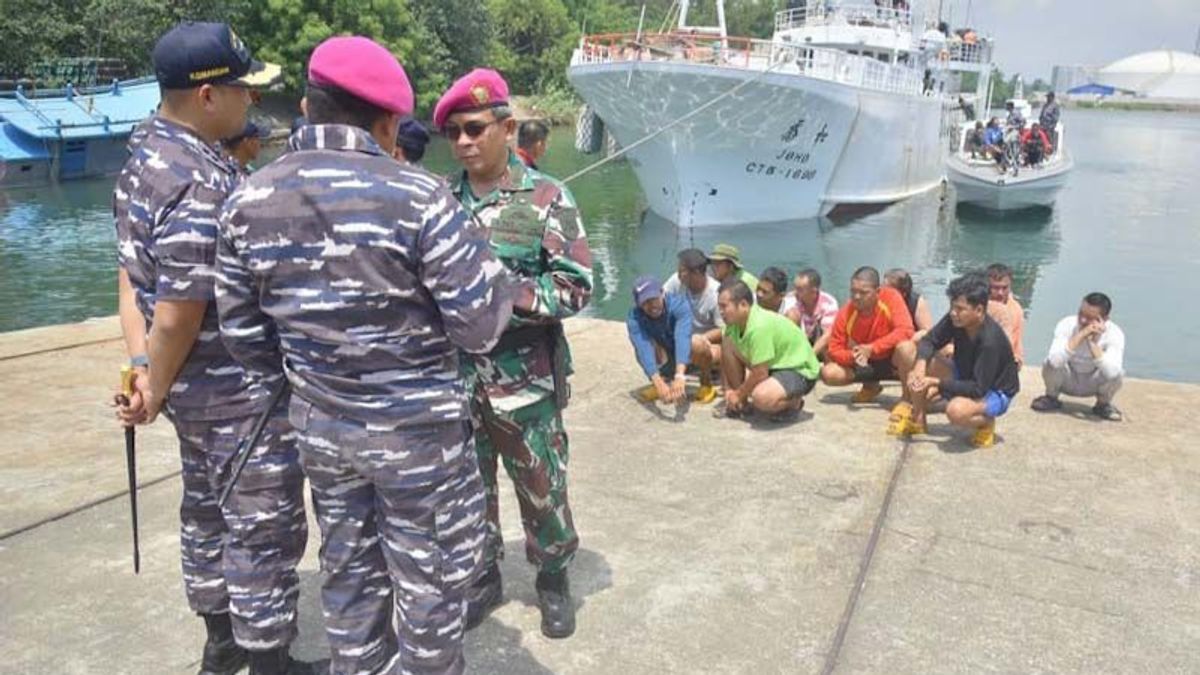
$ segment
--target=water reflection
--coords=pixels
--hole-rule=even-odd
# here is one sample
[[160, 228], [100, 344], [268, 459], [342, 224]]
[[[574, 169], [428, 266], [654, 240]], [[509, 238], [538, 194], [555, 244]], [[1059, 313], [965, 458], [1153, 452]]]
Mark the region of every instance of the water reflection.
[[73, 321], [115, 312], [115, 237], [109, 204], [111, 185], [108, 181], [85, 181], [66, 185], [0, 191], [0, 331], [60, 322]]

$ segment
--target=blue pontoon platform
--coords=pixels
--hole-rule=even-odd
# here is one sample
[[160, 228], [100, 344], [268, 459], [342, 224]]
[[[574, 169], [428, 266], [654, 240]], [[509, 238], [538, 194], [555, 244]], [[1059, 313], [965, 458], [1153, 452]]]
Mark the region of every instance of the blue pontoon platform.
[[152, 77], [83, 90], [68, 89], [32, 94], [22, 89], [0, 96], [0, 186], [44, 184], [48, 182], [106, 175], [118, 172], [127, 158], [126, 144], [130, 133], [157, 108], [160, 98], [158, 85]]

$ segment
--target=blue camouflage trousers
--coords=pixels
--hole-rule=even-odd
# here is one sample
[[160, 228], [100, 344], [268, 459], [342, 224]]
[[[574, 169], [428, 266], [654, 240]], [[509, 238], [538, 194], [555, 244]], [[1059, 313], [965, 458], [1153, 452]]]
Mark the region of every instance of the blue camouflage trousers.
[[218, 495], [230, 478], [233, 460], [240, 443], [249, 437], [258, 415], [213, 421], [173, 420], [180, 443], [184, 489], [180, 511], [183, 580], [190, 608], [197, 613], [230, 613], [236, 642], [247, 649], [266, 650], [289, 645], [296, 636], [299, 586], [296, 569], [307, 544], [307, 527], [303, 497], [303, 477], [295, 444], [295, 434], [281, 405], [271, 417], [223, 511], [217, 505]]
[[468, 423], [458, 422], [381, 430], [321, 410], [294, 395], [290, 414], [297, 431], [303, 466], [309, 478], [322, 539], [321, 567], [326, 576], [322, 589], [325, 625], [332, 652], [330, 675], [464, 672], [462, 642], [465, 624], [465, 590], [481, 572], [485, 531], [485, 499]]

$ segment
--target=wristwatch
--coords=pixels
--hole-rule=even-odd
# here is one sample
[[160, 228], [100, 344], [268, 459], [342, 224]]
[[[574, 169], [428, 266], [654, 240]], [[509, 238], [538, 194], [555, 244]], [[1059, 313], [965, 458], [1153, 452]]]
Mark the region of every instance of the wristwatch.
[[148, 367], [149, 363], [148, 355], [144, 354], [139, 354], [130, 358], [129, 365], [134, 368], [141, 368]]

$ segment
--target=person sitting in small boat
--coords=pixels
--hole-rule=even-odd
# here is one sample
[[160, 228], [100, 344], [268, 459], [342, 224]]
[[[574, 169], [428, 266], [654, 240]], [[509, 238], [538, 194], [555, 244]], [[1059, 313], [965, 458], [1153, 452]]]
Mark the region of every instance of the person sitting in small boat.
[[964, 150], [969, 153], [972, 159], [975, 159], [981, 155], [988, 156], [987, 148], [985, 127], [982, 121], [976, 121], [974, 128], [967, 133], [964, 144]]
[[754, 292], [757, 287], [758, 281], [754, 276], [743, 268], [740, 259], [740, 252], [737, 247], [727, 244], [717, 244], [707, 258], [712, 270], [714, 278], [719, 282], [723, 283], [733, 277], [741, 280]]
[[821, 379], [827, 386], [845, 386], [858, 382], [863, 386], [853, 397], [853, 403], [870, 403], [883, 391], [880, 382], [887, 380], [904, 381], [915, 357], [915, 349], [904, 355], [897, 348], [912, 339], [914, 330], [911, 316], [900, 293], [889, 285], [881, 287], [879, 271], [871, 267], [861, 267], [853, 274], [850, 285], [850, 300], [840, 309], [834, 322], [828, 346], [828, 359], [821, 371]]
[[[907, 379], [907, 387], [912, 393], [911, 415], [898, 417], [888, 431], [901, 437], [926, 433], [926, 411], [932, 401], [939, 397], [947, 402], [946, 414], [953, 425], [973, 430], [971, 444], [975, 447], [989, 447], [995, 443], [995, 420], [1006, 412], [1012, 399], [1019, 391], [1019, 373], [1008, 338], [998, 324], [987, 315], [989, 290], [985, 275], [978, 273], [969, 273], [952, 281], [946, 292], [951, 301], [950, 310], [919, 343], [917, 359]], [[936, 354], [952, 343], [954, 347], [952, 362]]]
[[1052, 153], [1057, 146], [1057, 128], [1060, 116], [1060, 108], [1053, 91], [1046, 94], [1046, 101], [1041, 109], [1039, 119], [1040, 124], [1044, 132], [1046, 133], [1050, 143], [1050, 153]]
[[267, 128], [261, 127], [254, 122], [248, 120], [240, 133], [234, 137], [224, 140], [222, 144], [227, 155], [235, 161], [243, 176], [253, 170], [253, 164], [257, 159], [261, 151], [261, 141], [269, 136], [270, 132]]
[[795, 414], [803, 408], [805, 395], [812, 391], [820, 370], [820, 363], [803, 331], [794, 323], [785, 317], [753, 304], [754, 294], [746, 284], [737, 278], [731, 278], [722, 284], [719, 294], [719, 308], [726, 325], [722, 354], [722, 368], [725, 385], [725, 406], [714, 413], [721, 417], [739, 417], [750, 409], [779, 418]]
[[1004, 147], [1004, 134], [999, 122], [998, 118], [993, 117], [989, 121], [985, 130], [984, 139], [985, 147], [984, 145], [985, 155], [989, 156], [994, 159], [1003, 171], [1004, 159], [1005, 154]]
[[1039, 123], [1035, 122], [1029, 128], [1021, 131], [1021, 144], [1025, 158], [1025, 164], [1029, 166], [1038, 166], [1051, 151], [1050, 141]]
[[788, 274], [777, 267], [767, 267], [761, 274], [755, 292], [758, 305], [770, 311], [777, 313], [782, 313], [781, 309], [788, 291]]
[[1047, 412], [1061, 409], [1060, 395], [1097, 398], [1091, 412], [1102, 419], [1119, 422], [1123, 415], [1113, 404], [1113, 399], [1123, 382], [1123, 355], [1125, 347], [1125, 337], [1121, 328], [1110, 319], [1112, 301], [1106, 294], [1095, 292], [1084, 297], [1077, 314], [1063, 318], [1056, 326], [1052, 343], [1042, 370], [1046, 393], [1033, 401], [1031, 407], [1037, 412]]
[[[635, 306], [629, 310], [626, 321], [628, 335], [639, 364], [651, 382], [637, 394], [640, 399], [647, 402], [658, 400], [668, 403], [680, 402], [684, 398], [686, 369], [693, 359], [692, 344], [693, 318], [690, 303], [682, 293], [666, 293], [662, 284], [653, 275], [644, 275], [635, 280], [633, 294]], [[702, 391], [697, 393], [697, 399], [708, 402], [715, 398], [715, 391], [704, 391], [713, 388], [707, 378], [702, 378]]]
[[1016, 107], [1012, 101], [1007, 101], [1006, 106], [1007, 114], [1005, 122], [1006, 128], [1023, 129], [1027, 121]]
[[821, 289], [821, 276], [816, 269], [807, 268], [797, 273], [794, 282], [794, 292], [785, 300], [781, 312], [804, 330], [817, 355], [822, 361], [826, 360], [828, 344], [839, 308], [838, 301], [830, 294]]

